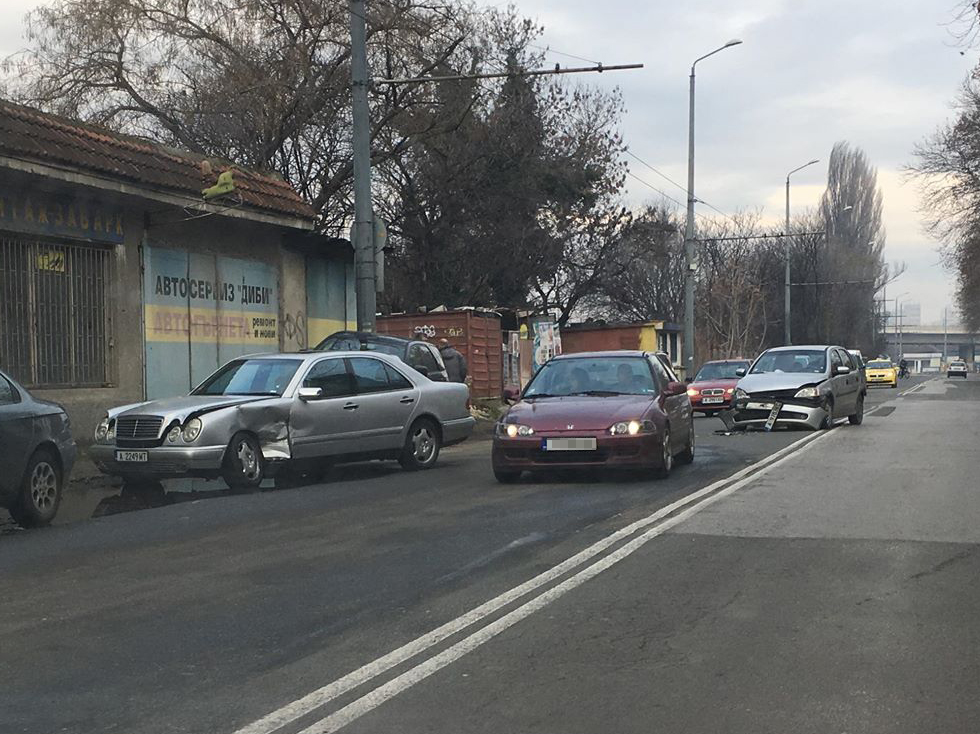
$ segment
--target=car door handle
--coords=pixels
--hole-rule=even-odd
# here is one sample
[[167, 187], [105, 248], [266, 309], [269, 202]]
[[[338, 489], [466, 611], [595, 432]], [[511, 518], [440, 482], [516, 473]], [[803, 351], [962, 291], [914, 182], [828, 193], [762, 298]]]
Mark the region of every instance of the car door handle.
[[415, 400], [415, 399], [411, 397], [406, 396], [401, 398], [400, 403], [403, 404], [410, 404], [416, 401]]
[[358, 409], [359, 405], [355, 403], [348, 403], [343, 406], [344, 411], [345, 410], [354, 410]]

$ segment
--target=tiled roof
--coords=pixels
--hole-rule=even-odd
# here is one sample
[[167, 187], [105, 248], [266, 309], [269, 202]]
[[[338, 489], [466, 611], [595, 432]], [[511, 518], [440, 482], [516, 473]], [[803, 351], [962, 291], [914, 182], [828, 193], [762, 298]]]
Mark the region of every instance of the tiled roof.
[[54, 165], [66, 165], [75, 169], [122, 180], [134, 184], [200, 199], [202, 190], [215, 184], [219, 172], [233, 168], [236, 191], [246, 207], [308, 220], [315, 216], [312, 209], [283, 179], [198, 154], [171, 148], [140, 138], [125, 135], [100, 127], [41, 112], [35, 109], [0, 100], [0, 155]]

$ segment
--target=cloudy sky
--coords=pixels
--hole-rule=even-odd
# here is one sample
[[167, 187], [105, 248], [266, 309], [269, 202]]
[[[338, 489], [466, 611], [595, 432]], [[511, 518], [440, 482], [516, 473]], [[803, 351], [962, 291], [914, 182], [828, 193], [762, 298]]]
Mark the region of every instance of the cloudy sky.
[[[889, 291], [889, 297], [908, 291], [908, 300], [921, 302], [924, 321], [937, 322], [952, 299], [950, 275], [940, 266], [937, 245], [923, 232], [916, 184], [905, 180], [900, 169], [911, 160], [911, 147], [951, 115], [949, 104], [977, 59], [975, 50], [962, 55], [950, 31], [958, 0], [552, 0], [522, 0], [517, 7], [546, 26], [544, 41], [554, 50], [612, 64], [643, 62], [643, 70], [611, 73], [588, 78], [588, 83], [620, 87], [628, 110], [622, 128], [631, 151], [676, 181], [686, 181], [687, 79], [691, 61], [736, 36], [745, 42], [698, 65], [697, 196], [727, 213], [742, 209], [759, 210], [774, 222], [783, 216], [785, 173], [815, 157], [823, 162], [793, 176], [792, 209], [814, 207], [822, 191], [827, 158], [834, 141], [845, 140], [864, 149], [877, 167], [883, 192], [888, 261], [907, 263], [908, 271]], [[23, 46], [22, 30], [13, 19], [38, 4], [36, 0], [3, 0], [7, 21], [0, 29], [0, 57]], [[682, 202], [685, 193], [634, 161], [633, 173]], [[657, 192], [629, 178], [629, 197], [636, 203], [661, 198]], [[549, 60], [574, 65], [577, 61], [555, 53]]]

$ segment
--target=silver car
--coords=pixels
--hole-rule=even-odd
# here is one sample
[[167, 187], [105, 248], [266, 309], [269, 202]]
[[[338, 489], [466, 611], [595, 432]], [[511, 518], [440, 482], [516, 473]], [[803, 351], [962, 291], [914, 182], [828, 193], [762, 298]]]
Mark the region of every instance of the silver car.
[[863, 371], [852, 354], [839, 346], [811, 345], [783, 347], [768, 350], [758, 357], [748, 370], [740, 369], [737, 373], [741, 377], [735, 389], [732, 417], [735, 428], [790, 426], [806, 427], [814, 429], [830, 428], [836, 419], [847, 417], [855, 425], [862, 423], [867, 388]]
[[435, 464], [441, 447], [465, 441], [476, 423], [467, 409], [468, 388], [462, 384], [433, 382], [394, 357], [376, 352], [333, 352], [247, 356], [227, 363], [186, 396], [120, 407], [110, 410], [97, 428], [91, 457], [105, 474], [145, 479], [188, 476], [223, 479], [233, 488], [253, 487], [283, 467], [313, 468], [340, 460], [379, 458], [398, 459], [406, 469], [427, 469]]

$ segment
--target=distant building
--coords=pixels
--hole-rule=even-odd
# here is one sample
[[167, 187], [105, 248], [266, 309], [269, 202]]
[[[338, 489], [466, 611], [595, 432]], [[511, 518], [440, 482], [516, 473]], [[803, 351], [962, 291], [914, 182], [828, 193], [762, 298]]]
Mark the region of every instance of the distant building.
[[910, 302], [901, 304], [901, 324], [903, 327], [910, 326], [918, 326], [922, 325], [921, 304], [919, 303]]

